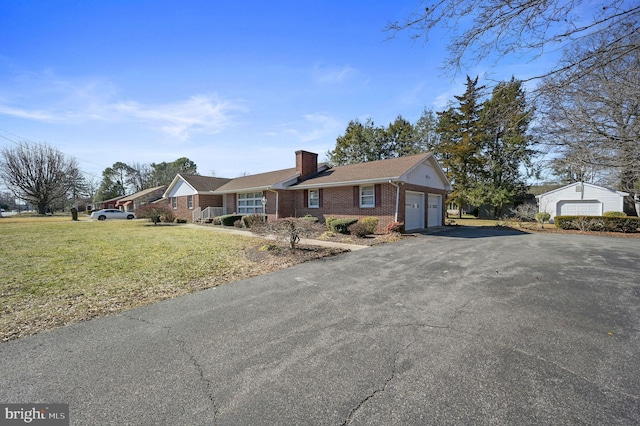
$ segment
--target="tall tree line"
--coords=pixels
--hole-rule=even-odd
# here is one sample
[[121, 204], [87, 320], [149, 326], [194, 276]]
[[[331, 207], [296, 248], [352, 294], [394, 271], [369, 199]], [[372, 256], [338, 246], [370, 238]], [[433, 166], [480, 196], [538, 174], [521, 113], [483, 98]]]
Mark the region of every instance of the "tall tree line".
[[527, 171], [534, 170], [533, 159], [536, 153], [529, 130], [532, 115], [522, 83], [515, 79], [497, 84], [487, 96], [485, 86], [478, 85], [478, 78], [472, 79], [467, 77], [466, 92], [455, 97], [455, 103], [445, 110], [436, 113], [426, 108], [414, 125], [400, 115], [386, 127], [378, 126], [370, 119], [363, 124], [357, 120], [350, 121], [344, 134], [337, 138], [336, 147], [327, 153], [330, 163], [341, 165], [399, 157], [430, 151], [438, 158], [453, 185], [449, 200], [456, 203], [461, 211], [466, 204], [482, 205], [487, 204], [493, 206], [494, 214], [498, 217], [506, 204], [510, 204], [526, 192]]
[[105, 169], [102, 174], [102, 180], [95, 197], [95, 201], [102, 201], [137, 192], [147, 189], [163, 185], [168, 186], [178, 173], [194, 174], [198, 174], [197, 165], [192, 161], [184, 156], [172, 162], [166, 162], [146, 164], [136, 163], [127, 164], [123, 162], [116, 162], [112, 166]]

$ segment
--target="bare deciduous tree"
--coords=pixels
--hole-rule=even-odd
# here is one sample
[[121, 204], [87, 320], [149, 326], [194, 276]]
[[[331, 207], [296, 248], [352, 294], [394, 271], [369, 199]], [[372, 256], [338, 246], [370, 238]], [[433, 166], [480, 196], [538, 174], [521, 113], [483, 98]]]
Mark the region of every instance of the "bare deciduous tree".
[[0, 177], [17, 198], [23, 199], [37, 206], [38, 212], [43, 215], [54, 201], [58, 201], [65, 198], [70, 190], [78, 185], [83, 179], [76, 161], [72, 158], [68, 158], [61, 152], [49, 145], [21, 142], [15, 148], [7, 147], [0, 149]]
[[[600, 35], [584, 42], [579, 48], [566, 52], [564, 63], [581, 63], [576, 67], [543, 79], [539, 108], [542, 115], [541, 127], [546, 142], [560, 152], [560, 158], [582, 179], [588, 171], [615, 175], [616, 186], [623, 191], [632, 193], [640, 191], [640, 48], [621, 57], [614, 53], [605, 54], [603, 50], [611, 37]], [[626, 44], [640, 43], [640, 34], [636, 34]], [[603, 52], [601, 58], [590, 57], [593, 51]], [[613, 38], [624, 39], [624, 34]]]
[[595, 35], [617, 34], [622, 37], [609, 37], [601, 51], [593, 51], [577, 61], [562, 64], [550, 71], [548, 75], [576, 67], [584, 61], [597, 62], [604, 51], [616, 57], [621, 57], [640, 47], [628, 36], [639, 33], [640, 6], [636, 1], [622, 0], [610, 0], [595, 4], [575, 0], [421, 0], [416, 10], [402, 21], [392, 22], [386, 26], [392, 37], [400, 32], [409, 31], [412, 38], [428, 40], [430, 34], [439, 27], [450, 33], [449, 56], [445, 59], [444, 68], [450, 71], [458, 70], [468, 63], [477, 63], [492, 55], [497, 55], [498, 59], [514, 54], [530, 55], [537, 57], [550, 50], [561, 48], [572, 49], [583, 44], [584, 40]]

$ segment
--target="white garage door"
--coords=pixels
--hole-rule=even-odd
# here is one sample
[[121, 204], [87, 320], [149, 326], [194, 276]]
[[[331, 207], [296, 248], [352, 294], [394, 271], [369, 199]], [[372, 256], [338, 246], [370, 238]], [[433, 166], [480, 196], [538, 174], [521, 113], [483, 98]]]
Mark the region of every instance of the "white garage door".
[[405, 226], [406, 230], [424, 229], [424, 193], [419, 193], [407, 191], [406, 193], [405, 210]]
[[442, 196], [435, 194], [428, 194], [428, 208], [427, 212], [428, 222], [428, 227], [436, 227], [442, 225]]
[[574, 216], [578, 215], [583, 216], [598, 216], [602, 215], [602, 203], [596, 200], [580, 200], [576, 201], [560, 201], [557, 205], [558, 215], [563, 216]]

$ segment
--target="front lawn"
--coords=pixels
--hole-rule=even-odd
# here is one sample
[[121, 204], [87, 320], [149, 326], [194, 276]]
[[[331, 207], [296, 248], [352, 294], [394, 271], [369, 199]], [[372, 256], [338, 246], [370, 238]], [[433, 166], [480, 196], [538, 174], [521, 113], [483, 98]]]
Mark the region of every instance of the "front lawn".
[[213, 232], [179, 226], [154, 226], [146, 221], [72, 221], [68, 218], [0, 218], [0, 338], [4, 341], [123, 310], [272, 271], [308, 259], [303, 256], [298, 258], [256, 259], [253, 253], [261, 246], [267, 244], [265, 240]]

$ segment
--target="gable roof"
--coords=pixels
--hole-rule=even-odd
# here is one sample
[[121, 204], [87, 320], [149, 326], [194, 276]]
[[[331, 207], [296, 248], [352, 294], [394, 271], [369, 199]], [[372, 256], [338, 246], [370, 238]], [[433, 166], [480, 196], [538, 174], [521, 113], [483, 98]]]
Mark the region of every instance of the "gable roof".
[[580, 185], [586, 186], [603, 191], [615, 193], [621, 196], [628, 196], [629, 193], [618, 191], [600, 186], [588, 183], [580, 182], [575, 182], [575, 183], [564, 186], [544, 193], [536, 196], [536, 198], [539, 198], [558, 192]]
[[295, 167], [280, 170], [235, 178], [223, 185], [213, 192], [219, 194], [234, 193], [240, 191], [259, 191], [273, 188], [284, 189], [287, 183], [291, 184], [291, 181], [295, 182], [300, 174]]
[[96, 204], [103, 204], [111, 202], [115, 202], [121, 199], [126, 197], [126, 195], [124, 196], [119, 196], [109, 199], [96, 202]]
[[156, 191], [164, 190], [167, 187], [163, 185], [162, 186], [152, 187], [154, 188], [149, 188], [144, 190], [124, 197], [119, 200], [119, 204], [121, 204], [128, 201], [132, 201], [138, 198], [152, 193]]
[[309, 188], [325, 186], [336, 186], [353, 184], [374, 183], [403, 180], [405, 176], [413, 169], [428, 160], [433, 159], [430, 163], [435, 167], [446, 185], [450, 184], [441, 168], [435, 160], [431, 152], [414, 155], [355, 164], [333, 167], [314, 175], [302, 182], [296, 185], [295, 188]]
[[167, 197], [168, 195], [178, 183], [180, 181], [184, 182], [196, 193], [210, 193], [231, 180], [227, 178], [221, 178], [206, 176], [178, 173], [167, 188], [162, 197]]

